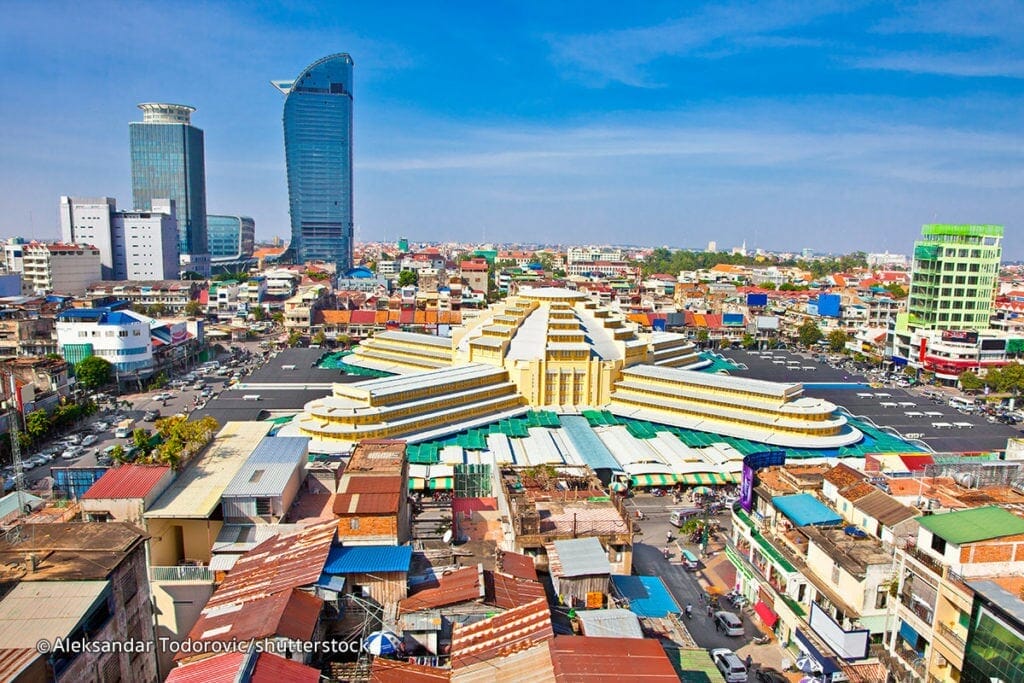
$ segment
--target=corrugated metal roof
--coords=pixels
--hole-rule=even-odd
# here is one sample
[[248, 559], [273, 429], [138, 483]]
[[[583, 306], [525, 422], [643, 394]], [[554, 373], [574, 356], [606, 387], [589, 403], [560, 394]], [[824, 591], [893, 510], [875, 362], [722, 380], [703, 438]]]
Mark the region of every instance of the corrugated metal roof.
[[658, 640], [638, 638], [596, 638], [581, 636], [562, 636], [549, 641], [556, 683], [569, 683], [599, 681], [631, 681], [641, 680], [647, 683], [678, 683], [679, 677]]
[[451, 665], [454, 670], [531, 648], [553, 638], [553, 631], [546, 599], [539, 599], [528, 604], [468, 625], [454, 624], [451, 639]]
[[611, 575], [611, 566], [606, 552], [597, 538], [592, 537], [574, 539], [556, 540], [552, 543], [557, 553], [557, 557], [561, 567], [558, 575], [562, 577], [572, 577], [592, 575]]
[[35, 660], [42, 657], [34, 646], [31, 648], [8, 648], [0, 649], [0, 680], [9, 681], [16, 680], [18, 675], [31, 665]]
[[40, 503], [44, 502], [43, 499], [27, 492], [20, 492], [14, 491], [0, 498], [0, 519], [4, 518], [27, 505], [35, 508]]
[[538, 579], [534, 561], [532, 557], [514, 552], [505, 551], [500, 554], [499, 560], [500, 570], [515, 577], [537, 581]]
[[797, 526], [828, 524], [837, 524], [842, 522], [842, 518], [827, 506], [819, 501], [812, 495], [808, 493], [801, 493], [785, 496], [777, 496], [772, 498], [772, 505]]
[[518, 578], [502, 572], [494, 571], [484, 571], [484, 577], [487, 596], [485, 602], [507, 610], [530, 603], [537, 599], [546, 597], [543, 585], [535, 580]]
[[374, 657], [371, 669], [371, 682], [376, 683], [442, 683], [451, 679], [452, 670], [414, 664], [407, 661], [391, 660], [380, 657]]
[[342, 477], [339, 487], [338, 493], [391, 493], [404, 491], [403, 478], [399, 475], [389, 475], [385, 476], [360, 474], [347, 474]]
[[437, 584], [420, 590], [399, 602], [399, 612], [413, 612], [482, 599], [486, 596], [483, 578], [483, 566], [478, 564], [474, 567], [466, 567], [438, 577]]
[[[306, 640], [311, 639], [324, 604], [321, 599], [297, 589], [293, 589], [234, 605], [206, 606], [187, 637], [193, 641], [240, 641], [278, 637]], [[178, 659], [190, 657], [190, 653], [183, 653]]]
[[[233, 683], [237, 680], [244, 680], [250, 683], [280, 683], [284, 681], [303, 683], [314, 683], [319, 680], [319, 670], [280, 656], [264, 652], [243, 653], [239, 651], [217, 655], [172, 669], [165, 681], [167, 683]], [[238, 677], [246, 661], [247, 657], [256, 657], [256, 662], [251, 675], [247, 678]]]
[[582, 610], [576, 613], [582, 625], [582, 634], [589, 637], [640, 638], [644, 637], [638, 618], [634, 613], [626, 609], [600, 609], [598, 610]]
[[171, 467], [161, 466], [126, 464], [109, 470], [87, 490], [81, 499], [122, 499], [145, 498], [161, 481], [171, 471]]
[[1005, 509], [993, 506], [988, 506], [959, 511], [919, 517], [920, 525], [946, 541], [958, 545], [1014, 535], [1024, 534], [1024, 520]]
[[35, 648], [36, 643], [41, 639], [52, 640], [68, 636], [79, 624], [95, 604], [102, 600], [110, 585], [110, 581], [21, 581], [0, 602], [0, 641], [5, 649]]
[[296, 534], [271, 538], [242, 556], [222, 583], [213, 594], [207, 604], [207, 608], [243, 602], [297, 587], [315, 584], [319, 579], [336, 533], [336, 523], [332, 521], [309, 527]]
[[375, 572], [407, 572], [411, 563], [412, 550], [411, 546], [339, 546], [331, 549], [325, 565], [323, 569], [325, 573], [336, 574], [370, 573]]
[[189, 464], [143, 516], [147, 518], [207, 518], [217, 509], [223, 492], [253, 451], [274, 425], [269, 422], [227, 422], [201, 456]]
[[268, 437], [262, 439], [222, 493], [222, 497], [269, 497], [281, 495], [298, 468], [302, 467], [308, 459], [309, 437]]
[[917, 510], [901, 503], [885, 492], [875, 489], [875, 491], [859, 499], [852, 504], [854, 508], [876, 519], [881, 525], [890, 526], [914, 517], [920, 514]]
[[390, 493], [343, 493], [336, 496], [333, 505], [333, 512], [337, 515], [397, 515], [402, 494], [398, 492]]

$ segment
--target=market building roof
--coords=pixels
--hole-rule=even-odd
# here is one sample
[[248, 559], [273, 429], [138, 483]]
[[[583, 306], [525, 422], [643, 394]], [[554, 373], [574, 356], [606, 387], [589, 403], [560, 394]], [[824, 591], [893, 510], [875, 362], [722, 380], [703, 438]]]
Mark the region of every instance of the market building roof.
[[947, 542], [957, 545], [1016, 535], [1024, 534], [1024, 519], [1000, 507], [988, 506], [977, 508], [919, 517], [919, 524]]

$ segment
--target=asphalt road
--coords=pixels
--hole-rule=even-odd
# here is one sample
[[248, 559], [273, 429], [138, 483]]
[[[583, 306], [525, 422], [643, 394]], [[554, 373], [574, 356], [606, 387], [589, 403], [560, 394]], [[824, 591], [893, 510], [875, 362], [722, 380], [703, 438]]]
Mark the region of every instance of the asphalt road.
[[[698, 646], [709, 649], [724, 647], [735, 651], [761, 633], [752, 623], [748, 615], [729, 607], [719, 608], [736, 613], [744, 624], [745, 636], [729, 637], [715, 630], [713, 620], [707, 616], [703, 590], [694, 575], [677, 563], [680, 558], [677, 529], [668, 522], [670, 509], [688, 506], [687, 502], [676, 506], [670, 497], [656, 498], [643, 493], [630, 501], [632, 509], [641, 509], [646, 517], [638, 522], [643, 532], [635, 538], [633, 565], [635, 574], [660, 576], [682, 611], [689, 602], [693, 607], [692, 620], [683, 619]], [[667, 561], [663, 554], [667, 531], [671, 531], [673, 540], [669, 545], [671, 553]], [[694, 544], [682, 543], [682, 546], [699, 556], [698, 549]], [[727, 529], [729, 517], [720, 515], [715, 518]], [[728, 532], [720, 531], [719, 536]]]
[[[162, 418], [181, 413], [189, 414], [194, 410], [195, 400], [202, 391], [189, 388], [168, 388], [141, 393], [123, 394], [114, 398], [119, 402], [128, 401], [131, 405], [130, 409], [119, 406], [115, 411], [108, 402], [101, 405], [105, 410], [82, 421], [80, 425], [67, 433], [94, 434], [99, 437], [97, 442], [85, 448], [84, 453], [74, 459], [66, 460], [57, 455], [51, 463], [38, 466], [25, 473], [25, 483], [29, 489], [50, 475], [50, 467], [92, 467], [97, 465], [97, 457], [106, 447], [118, 444], [129, 445], [132, 439], [118, 439], [114, 437], [115, 423], [110, 419], [114, 415], [136, 419], [136, 426], [152, 430], [155, 423], [142, 421], [143, 414], [149, 410], [157, 410]], [[227, 378], [210, 375], [202, 379], [216, 394], [224, 389]], [[57, 447], [56, 442], [63, 434], [23, 454], [23, 458], [30, 457], [45, 449]], [[109, 427], [104, 433], [95, 433], [90, 426], [99, 421], [109, 422]], [[258, 341], [241, 345], [255, 353], [259, 351]], [[162, 392], [169, 392], [173, 396], [165, 401], [155, 400], [155, 396]]]

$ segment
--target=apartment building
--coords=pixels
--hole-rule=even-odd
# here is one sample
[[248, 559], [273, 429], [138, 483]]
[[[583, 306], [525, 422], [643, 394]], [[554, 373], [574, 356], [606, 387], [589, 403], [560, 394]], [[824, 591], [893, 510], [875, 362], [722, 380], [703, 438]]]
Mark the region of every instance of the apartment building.
[[84, 294], [89, 284], [99, 279], [101, 275], [100, 253], [98, 249], [89, 245], [32, 242], [21, 246], [21, 257], [20, 261], [22, 280], [23, 291], [33, 293], [53, 293], [79, 295]]

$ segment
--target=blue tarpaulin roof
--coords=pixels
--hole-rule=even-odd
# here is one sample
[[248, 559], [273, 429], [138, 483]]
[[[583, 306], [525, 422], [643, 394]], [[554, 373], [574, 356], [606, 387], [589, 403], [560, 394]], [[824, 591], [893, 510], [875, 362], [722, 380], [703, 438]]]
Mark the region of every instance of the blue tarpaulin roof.
[[347, 547], [333, 547], [330, 552], [324, 568], [324, 573], [331, 574], [345, 574], [400, 571], [407, 572], [411, 563], [412, 548], [408, 546], [351, 546]]
[[667, 614], [681, 612], [680, 608], [667, 589], [661, 578], [653, 576], [612, 575], [612, 580], [618, 593], [628, 600], [630, 611], [641, 617], [664, 618]]
[[837, 524], [842, 522], [842, 518], [812, 495], [807, 493], [775, 497], [771, 500], [774, 506], [778, 510], [797, 526], [820, 525]]

